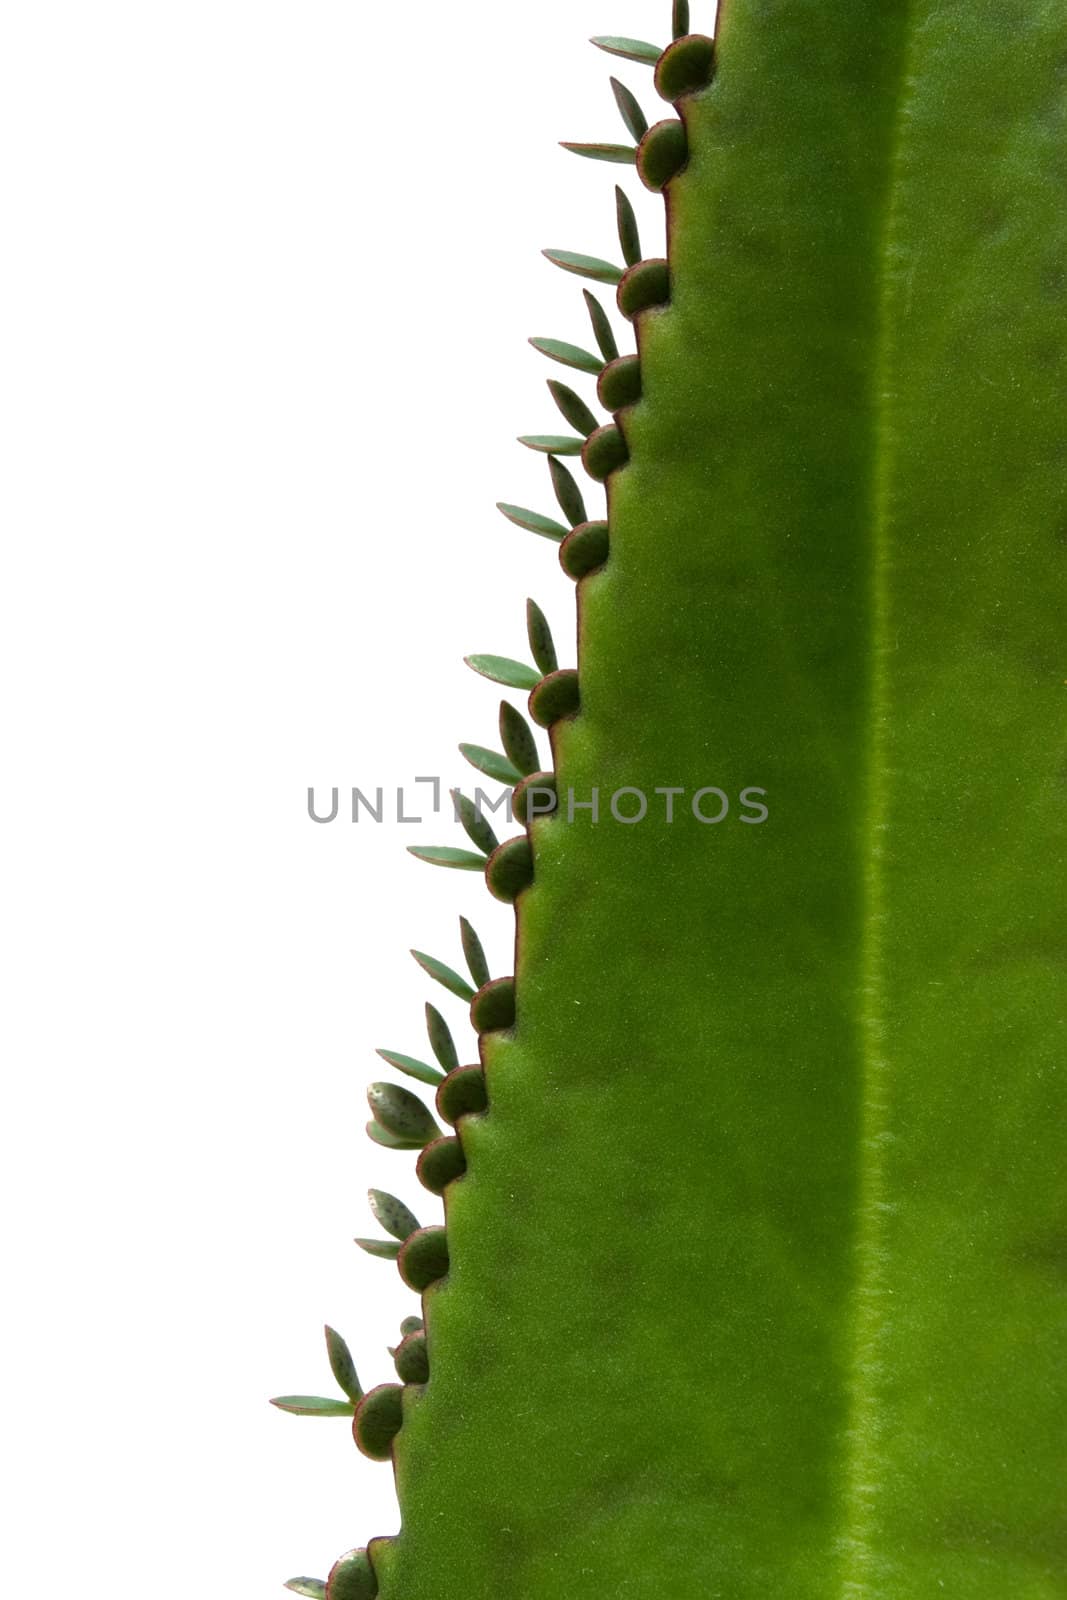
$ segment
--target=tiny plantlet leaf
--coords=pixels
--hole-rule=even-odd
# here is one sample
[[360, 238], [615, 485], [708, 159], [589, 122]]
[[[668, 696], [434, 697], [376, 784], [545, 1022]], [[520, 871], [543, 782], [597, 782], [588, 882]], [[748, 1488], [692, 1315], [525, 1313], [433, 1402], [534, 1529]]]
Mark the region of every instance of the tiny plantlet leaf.
[[557, 522], [534, 511], [504, 502], [498, 502], [497, 507], [508, 520], [518, 526], [553, 540], [560, 541], [565, 538], [568, 530]]
[[425, 1008], [425, 1016], [428, 1037], [432, 1052], [446, 1074], [454, 1069], [460, 1063], [451, 1032], [446, 1021], [438, 1009], [427, 1001]]
[[507, 755], [522, 776], [538, 770], [540, 766], [535, 738], [526, 720], [520, 712], [508, 702], [502, 702], [500, 709], [500, 734]]
[[484, 864], [484, 858], [469, 851], [453, 847], [436, 847], [407, 846], [407, 851], [421, 861], [434, 865], [459, 870], [480, 871]]
[[599, 425], [598, 419], [582, 399], [568, 386], [556, 380], [551, 379], [546, 381], [550, 393], [561, 414], [567, 422], [586, 437]]
[[654, 66], [662, 52], [657, 46], [646, 42], [625, 37], [611, 36], [594, 36], [590, 41], [600, 49], [612, 55], [647, 65]]
[[[469, 838], [476, 848], [487, 856], [496, 848], [498, 842], [496, 834], [481, 810], [481, 806], [458, 789], [450, 791], [457, 816]], [[449, 985], [461, 999], [469, 999], [468, 994], [459, 992], [456, 987]]]
[[379, 1057], [398, 1070], [419, 1081], [435, 1086], [441, 1080], [441, 1073], [431, 1065], [413, 1057], [401, 1053], [379, 1048], [376, 1052]]
[[404, 1202], [397, 1197], [387, 1192], [372, 1188], [368, 1192], [368, 1198], [371, 1209], [376, 1219], [384, 1229], [396, 1239], [402, 1242], [421, 1226], [418, 1220]]
[[480, 988], [490, 980], [490, 969], [480, 940], [476, 932], [466, 917], [460, 916], [461, 942], [467, 964], [476, 988]]
[[614, 164], [634, 164], [636, 160], [636, 146], [607, 143], [580, 143], [561, 141], [562, 147], [570, 152], [586, 158]]
[[[421, 968], [433, 979], [461, 1000], [469, 1001], [473, 992], [465, 979], [451, 967], [423, 952], [413, 949], [410, 953]], [[482, 856], [483, 865], [486, 856]]]
[[604, 259], [573, 252], [555, 249], [547, 249], [542, 252], [547, 259], [563, 270], [607, 285], [617, 285], [622, 277], [622, 270]]
[[607, 314], [594, 294], [588, 290], [582, 290], [597, 344], [606, 362], [617, 359], [620, 352]]
[[539, 670], [539, 676], [529, 688], [535, 688], [539, 677], [556, 671], [559, 666], [555, 647], [548, 621], [541, 609], [533, 599], [528, 598], [526, 608], [527, 632], [530, 649]]
[[407, 1151], [418, 1150], [422, 1148], [422, 1141], [397, 1135], [373, 1119], [366, 1124], [366, 1133], [373, 1142], [387, 1149], [398, 1151]]
[[284, 1588], [299, 1596], [306, 1597], [306, 1600], [326, 1600], [327, 1592], [325, 1581], [302, 1577], [298, 1577], [289, 1580], [284, 1584]]
[[357, 1237], [354, 1241], [366, 1254], [376, 1258], [393, 1261], [398, 1259], [401, 1244], [395, 1240], [383, 1240], [372, 1238]]
[[636, 265], [642, 258], [641, 244], [636, 216], [631, 202], [621, 187], [616, 186], [616, 206], [617, 222], [620, 246], [628, 268]]
[[572, 456], [580, 455], [583, 442], [582, 438], [562, 435], [528, 435], [519, 437], [519, 442], [528, 448], [546, 454]]
[[346, 1342], [338, 1332], [327, 1325], [324, 1330], [329, 1362], [335, 1379], [342, 1391], [351, 1402], [356, 1403], [362, 1398], [363, 1391], [359, 1381], [351, 1353]]
[[488, 654], [479, 654], [465, 657], [465, 662], [477, 673], [491, 681], [520, 690], [530, 690], [538, 680], [538, 673], [527, 665], [511, 658]]
[[629, 88], [613, 76], [610, 81], [615, 100], [624, 123], [636, 143], [640, 142], [648, 127], [648, 122], [637, 99]]
[[473, 768], [493, 780], [511, 786], [518, 782], [523, 775], [507, 756], [480, 746], [466, 743], [459, 746], [460, 752]]
[[368, 1103], [377, 1124], [399, 1140], [412, 1141], [421, 1145], [440, 1135], [440, 1129], [422, 1101], [409, 1090], [391, 1083], [379, 1082], [371, 1085], [367, 1093]]
[[690, 9], [689, 0], [673, 0], [673, 15], [672, 36], [676, 40], [690, 33]]
[[603, 359], [579, 346], [563, 341], [540, 337], [532, 337], [529, 342], [533, 347], [548, 358], [561, 364], [595, 376], [599, 374], [603, 366]]
[[274, 1398], [269, 1402], [276, 1408], [294, 1415], [324, 1417], [332, 1417], [353, 1416], [355, 1408], [353, 1403], [330, 1398], [305, 1395], [289, 1395]]
[[582, 495], [574, 476], [564, 464], [554, 456], [549, 459], [549, 470], [554, 492], [561, 509], [573, 527], [586, 520], [586, 509]]

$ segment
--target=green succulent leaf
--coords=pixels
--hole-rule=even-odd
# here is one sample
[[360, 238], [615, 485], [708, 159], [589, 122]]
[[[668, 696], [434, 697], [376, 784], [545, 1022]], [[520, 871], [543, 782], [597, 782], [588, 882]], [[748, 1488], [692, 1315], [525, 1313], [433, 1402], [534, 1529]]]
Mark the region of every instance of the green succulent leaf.
[[466, 961], [476, 988], [480, 988], [490, 980], [490, 971], [481, 942], [475, 930], [466, 917], [460, 916], [461, 941]]
[[[458, 819], [475, 847], [487, 856], [495, 850], [499, 842], [495, 833], [479, 805], [457, 788], [450, 792]], [[468, 995], [460, 994], [460, 998], [469, 999]], [[458, 994], [458, 990], [452, 990]]]
[[690, 7], [689, 0], [673, 0], [672, 38], [676, 39], [688, 35], [690, 31]]
[[530, 649], [541, 675], [547, 675], [558, 670], [558, 659], [550, 627], [544, 613], [533, 599], [527, 599], [526, 609], [527, 632]]
[[595, 339], [606, 363], [618, 358], [620, 352], [607, 314], [593, 293], [588, 290], [583, 290], [583, 295], [594, 333]]
[[595, 376], [599, 375], [604, 363], [598, 356], [576, 345], [562, 341], [535, 336], [527, 341], [540, 353], [561, 364]]
[[326, 1585], [323, 1581], [304, 1577], [299, 1577], [288, 1580], [283, 1587], [296, 1595], [306, 1597], [306, 1600], [326, 1600], [327, 1592]]
[[567, 467], [553, 455], [548, 464], [554, 492], [561, 509], [573, 528], [587, 519], [585, 503], [577, 482]]
[[354, 1241], [365, 1253], [375, 1258], [393, 1261], [398, 1259], [401, 1246], [397, 1240], [384, 1240], [358, 1237]]
[[376, 1219], [384, 1229], [396, 1239], [402, 1242], [422, 1226], [411, 1210], [397, 1197], [387, 1192], [372, 1188], [368, 1192], [369, 1204]]
[[328, 1325], [324, 1329], [329, 1362], [335, 1379], [347, 1398], [354, 1403], [358, 1403], [363, 1393], [350, 1350], [342, 1336]]
[[294, 1415], [328, 1417], [354, 1416], [355, 1406], [351, 1402], [323, 1397], [303, 1395], [289, 1395], [270, 1399], [270, 1403], [278, 1409]]
[[454, 1070], [459, 1064], [459, 1059], [451, 1032], [446, 1021], [438, 1009], [432, 1003], [426, 1002], [425, 1013], [427, 1032], [432, 1052], [446, 1074]]
[[434, 865], [458, 870], [481, 871], [484, 867], [484, 857], [469, 851], [453, 847], [435, 847], [407, 846], [408, 852], [420, 860]]
[[474, 744], [462, 743], [459, 747], [460, 752], [473, 768], [493, 780], [512, 787], [521, 780], [523, 774], [507, 756]]
[[520, 527], [556, 541], [561, 541], [566, 537], [568, 529], [557, 522], [534, 511], [504, 502], [497, 502], [497, 508], [510, 521]]
[[[420, 951], [412, 949], [410, 953], [421, 968], [433, 979], [461, 1000], [468, 1001], [473, 998], [474, 991], [462, 976], [446, 964]], [[486, 856], [482, 855], [481, 863], [484, 868]]]
[[366, 1123], [365, 1130], [368, 1136], [372, 1141], [386, 1149], [401, 1151], [419, 1150], [424, 1146], [421, 1139], [398, 1136], [375, 1120]]
[[499, 723], [501, 738], [508, 757], [523, 776], [539, 770], [540, 765], [535, 738], [525, 717], [507, 701], [501, 702]]
[[375, 1051], [379, 1057], [398, 1070], [415, 1079], [435, 1087], [441, 1080], [443, 1075], [432, 1066], [416, 1058], [397, 1052], [380, 1048]]
[[632, 91], [617, 78], [612, 77], [610, 81], [615, 100], [624, 123], [636, 143], [640, 143], [649, 126], [641, 107]]
[[584, 442], [582, 438], [562, 435], [534, 435], [530, 436], [520, 436], [518, 441], [528, 448], [546, 454], [572, 456], [580, 455]]
[[562, 147], [570, 152], [586, 158], [614, 164], [634, 164], [636, 160], [636, 148], [632, 146], [608, 143], [580, 143], [561, 141]]
[[617, 224], [621, 250], [628, 266], [635, 266], [642, 258], [642, 249], [636, 217], [632, 204], [622, 188], [616, 185], [616, 206]]
[[541, 675], [528, 665], [511, 658], [488, 654], [479, 654], [465, 657], [465, 662], [477, 673], [491, 681], [513, 688], [527, 691], [535, 687]]
[[658, 47], [646, 42], [625, 37], [611, 36], [594, 36], [590, 41], [600, 49], [612, 55], [654, 67], [663, 51]]
[[603, 259], [572, 252], [555, 249], [546, 249], [542, 253], [547, 259], [565, 271], [605, 284], [616, 285], [621, 281], [623, 274], [622, 270]]
[[549, 379], [546, 385], [563, 418], [584, 437], [588, 437], [600, 425], [599, 420], [576, 392], [557, 380]]

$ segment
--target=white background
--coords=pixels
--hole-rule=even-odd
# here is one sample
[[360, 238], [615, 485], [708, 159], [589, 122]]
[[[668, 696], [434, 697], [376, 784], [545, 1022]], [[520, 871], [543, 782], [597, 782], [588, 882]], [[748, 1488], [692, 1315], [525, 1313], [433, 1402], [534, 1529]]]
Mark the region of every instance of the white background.
[[523, 600], [532, 593], [552, 618], [563, 664], [573, 663], [573, 594], [550, 544], [509, 525], [493, 508], [498, 497], [555, 513], [544, 461], [513, 443], [517, 432], [561, 429], [543, 381], [557, 375], [591, 398], [592, 380], [551, 366], [524, 344], [535, 333], [591, 344], [578, 281], [541, 259], [543, 245], [618, 257], [611, 184], [620, 176], [640, 207], [646, 254], [662, 253], [662, 210], [628, 171], [568, 157], [558, 138], [626, 139], [607, 85], [611, 70], [639, 91], [650, 121], [664, 113], [645, 68], [611, 60], [583, 42], [594, 31], [668, 39], [670, 0], [543, 0], [535, 6], [196, 0], [11, 0], [0, 22], [3, 457], [4, 1053], [4, 1291], [5, 1591], [180, 1597], [272, 1595], [290, 1574], [323, 1575], [342, 1550], [398, 1526], [390, 1469], [356, 1455], [347, 1422], [290, 1418], [266, 1405], [271, 1393], [333, 1391], [320, 1331], [327, 1319], [348, 1337], [367, 1386], [392, 1376], [385, 1348], [416, 1304], [390, 1265], [364, 1257], [351, 1238], [376, 1231], [365, 1206], [369, 1183], [402, 1193], [428, 1223], [440, 1208], [415, 1182], [411, 1158], [373, 1150], [362, 1133], [376, 1045], [424, 1055], [423, 1001], [440, 999], [466, 1060], [475, 1050], [462, 1005], [425, 981], [405, 951], [415, 944], [459, 966], [458, 911], [482, 931], [495, 973], [511, 971], [512, 918], [473, 876], [432, 871], [404, 853], [405, 843], [466, 843], [447, 815], [418, 827], [310, 823], [305, 789], [477, 780], [455, 751], [458, 739], [494, 745], [498, 693], [461, 663], [475, 649], [524, 656]]

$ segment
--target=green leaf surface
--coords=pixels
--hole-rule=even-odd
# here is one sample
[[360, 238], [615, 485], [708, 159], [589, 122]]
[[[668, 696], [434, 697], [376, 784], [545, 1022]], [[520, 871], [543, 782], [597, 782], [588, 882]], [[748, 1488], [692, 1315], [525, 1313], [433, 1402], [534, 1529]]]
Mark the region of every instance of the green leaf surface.
[[600, 49], [612, 55], [644, 64], [654, 66], [662, 53], [660, 48], [644, 41], [618, 36], [594, 36], [590, 41]]
[[[449, 1284], [426, 1305], [434, 1374], [395, 1442], [403, 1531], [378, 1562], [382, 1600], [494, 1600], [505, 1589], [527, 1600], [707, 1600], [1057, 1600], [1067, 1593], [1064, 1318], [1065, 724], [1067, 283], [1067, 25], [1062, 8], [1029, 0], [726, 0], [719, 14], [715, 84], [686, 101], [690, 162], [670, 187], [671, 307], [640, 317], [642, 399], [627, 419], [628, 466], [611, 480], [609, 560], [582, 588], [580, 623], [581, 714], [554, 732], [558, 791], [602, 807], [541, 823], [534, 883], [519, 900], [514, 1027], [481, 1037], [492, 1110], [463, 1133], [469, 1167], [448, 1205]], [[612, 818], [611, 796], [627, 788], [648, 795], [648, 816], [631, 826]], [[740, 797], [756, 787], [769, 811], [756, 826]], [[682, 789], [667, 823], [662, 789]]]
[[[496, 849], [499, 841], [483, 811], [481, 799], [476, 802], [457, 788], [450, 791], [456, 815], [475, 848], [488, 856]], [[469, 995], [461, 994], [459, 998], [470, 999]]]
[[284, 1588], [300, 1596], [307, 1597], [307, 1600], [326, 1600], [327, 1591], [325, 1583], [320, 1580], [303, 1577], [298, 1577], [289, 1580], [284, 1584]]
[[399, 1198], [387, 1192], [372, 1188], [368, 1192], [368, 1198], [373, 1214], [382, 1227], [396, 1239], [403, 1242], [422, 1226], [414, 1214]]
[[356, 1404], [362, 1397], [362, 1390], [351, 1353], [346, 1342], [338, 1332], [327, 1325], [324, 1329], [329, 1362], [335, 1379], [349, 1400]]
[[529, 690], [536, 686], [541, 674], [526, 664], [510, 658], [487, 654], [479, 654], [465, 657], [465, 662], [477, 673], [491, 681], [521, 690]]
[[551, 262], [564, 270], [605, 284], [616, 285], [622, 280], [622, 270], [604, 259], [557, 249], [546, 249], [542, 253]]
[[540, 337], [532, 337], [528, 342], [542, 354], [559, 363], [594, 376], [599, 374], [604, 364], [601, 358], [579, 346], [563, 341]]
[[640, 142], [648, 128], [648, 122], [636, 97], [628, 87], [613, 76], [610, 81], [616, 103], [624, 123], [636, 143]]
[[504, 502], [498, 502], [497, 507], [508, 520], [521, 527], [553, 540], [560, 541], [566, 537], [568, 529], [557, 522], [534, 511]]
[[635, 146], [606, 143], [580, 143], [561, 141], [562, 148], [585, 158], [615, 164], [634, 164], [636, 160], [636, 150]]
[[303, 1395], [290, 1395], [271, 1399], [270, 1404], [281, 1410], [295, 1415], [328, 1417], [354, 1416], [355, 1407], [351, 1402], [322, 1397]]
[[461, 940], [465, 958], [476, 988], [480, 988], [490, 980], [490, 971], [482, 944], [475, 930], [466, 917], [460, 916]]
[[[464, 978], [450, 966], [418, 950], [411, 950], [411, 954], [420, 967], [433, 979], [462, 1000], [467, 1001], [473, 998], [474, 991]], [[485, 863], [485, 855], [480, 858], [483, 868]]]
[[442, 1075], [436, 1068], [418, 1059], [402, 1053], [380, 1048], [375, 1051], [381, 1058], [398, 1070], [415, 1079], [434, 1086], [441, 1081]]
[[459, 746], [460, 753], [475, 769], [495, 781], [511, 786], [517, 784], [524, 775], [507, 756], [478, 745], [464, 743]]
[[520, 436], [518, 441], [531, 450], [557, 456], [575, 456], [580, 455], [584, 441], [579, 437], [560, 435], [534, 435], [530, 436]]
[[621, 187], [616, 186], [616, 208], [617, 226], [621, 251], [628, 267], [636, 265], [642, 258], [642, 250], [637, 220], [632, 204]]
[[427, 1002], [425, 1006], [425, 1014], [427, 1033], [433, 1054], [446, 1074], [454, 1070], [459, 1064], [459, 1059], [451, 1032], [446, 1021], [438, 1009], [431, 1003]]
[[539, 670], [538, 682], [541, 676], [555, 672], [558, 668], [558, 658], [549, 623], [542, 610], [532, 598], [528, 598], [526, 605], [527, 636], [531, 652]]
[[591, 291], [583, 289], [583, 295], [597, 344], [606, 363], [618, 358], [619, 352], [609, 318], [602, 305]]
[[366, 1254], [376, 1258], [392, 1261], [397, 1261], [401, 1247], [399, 1242], [395, 1240], [383, 1240], [372, 1238], [357, 1237], [354, 1241]]
[[433, 847], [407, 846], [408, 852], [420, 860], [434, 865], [458, 870], [481, 871], [484, 866], [484, 857], [456, 847]]

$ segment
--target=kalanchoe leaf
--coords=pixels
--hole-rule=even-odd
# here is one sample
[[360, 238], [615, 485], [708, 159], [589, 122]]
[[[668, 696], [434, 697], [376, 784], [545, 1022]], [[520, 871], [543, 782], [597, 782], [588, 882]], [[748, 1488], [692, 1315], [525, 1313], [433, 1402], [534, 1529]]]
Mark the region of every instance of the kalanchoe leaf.
[[357, 1238], [353, 1241], [369, 1255], [376, 1258], [395, 1261], [398, 1257], [401, 1246], [398, 1240], [383, 1240], [371, 1238]]
[[540, 608], [533, 599], [528, 599], [526, 609], [527, 631], [531, 652], [543, 676], [558, 670], [558, 660], [550, 628], [547, 620]]
[[690, 31], [690, 11], [689, 0], [674, 0], [673, 7], [673, 38], [677, 39], [688, 35]]
[[583, 443], [583, 438], [563, 435], [534, 435], [530, 436], [520, 436], [518, 441], [528, 448], [546, 454], [572, 456], [580, 455]]
[[431, 847], [407, 846], [407, 851], [418, 859], [431, 864], [458, 870], [481, 871], [484, 866], [484, 858], [468, 851], [452, 847]]
[[432, 978], [461, 1000], [468, 1001], [474, 996], [470, 986], [462, 976], [446, 964], [420, 951], [412, 949], [410, 953], [421, 968]]
[[372, 1188], [368, 1192], [368, 1198], [371, 1209], [376, 1219], [384, 1229], [396, 1239], [402, 1242], [413, 1232], [417, 1231], [421, 1225], [410, 1209], [397, 1197], [387, 1192]]
[[363, 1391], [359, 1381], [351, 1353], [344, 1338], [327, 1324], [324, 1330], [329, 1361], [334, 1377], [342, 1391], [350, 1401], [357, 1403], [362, 1397]]
[[563, 270], [609, 285], [618, 285], [623, 275], [622, 270], [606, 260], [577, 253], [555, 249], [546, 249], [541, 252], [549, 260]]
[[465, 663], [482, 676], [492, 681], [513, 688], [527, 691], [535, 686], [540, 675], [531, 667], [514, 659], [490, 654], [479, 654], [465, 657]]
[[406, 1337], [412, 1333], [424, 1330], [424, 1322], [422, 1318], [418, 1316], [413, 1315], [403, 1319], [400, 1325], [401, 1336]]
[[586, 437], [600, 425], [598, 419], [578, 394], [564, 384], [554, 379], [548, 379], [547, 385], [554, 401], [565, 420], [581, 434]]
[[460, 752], [475, 769], [495, 781], [511, 786], [519, 782], [523, 775], [506, 756], [477, 745], [464, 743], [459, 745]]
[[[457, 817], [473, 844], [487, 856], [496, 848], [499, 842], [493, 829], [477, 804], [457, 788], [450, 792]], [[457, 988], [451, 986], [452, 991], [464, 999], [470, 998], [465, 994], [461, 994]]]
[[603, 362], [599, 357], [581, 347], [562, 341], [540, 337], [532, 337], [528, 342], [543, 355], [559, 363], [595, 376], [602, 370]]
[[616, 210], [618, 230], [621, 249], [628, 268], [636, 265], [642, 258], [641, 242], [635, 213], [629, 198], [621, 188], [616, 185]]
[[442, 1074], [434, 1067], [420, 1060], [401, 1053], [379, 1048], [375, 1052], [391, 1066], [419, 1081], [436, 1086], [441, 1080]]
[[516, 525], [545, 537], [558, 541], [565, 538], [568, 530], [557, 522], [534, 511], [504, 502], [497, 502], [497, 508], [510, 521]]
[[590, 290], [582, 290], [598, 347], [604, 356], [605, 362], [609, 362], [618, 358], [619, 351], [607, 313]]
[[567, 467], [555, 457], [549, 457], [549, 469], [555, 494], [561, 509], [573, 528], [587, 519], [585, 504], [576, 480]]
[[501, 702], [500, 715], [500, 732], [506, 753], [523, 776], [539, 770], [539, 759], [534, 735], [523, 715], [507, 701]]
[[458, 1054], [449, 1028], [443, 1016], [435, 1006], [427, 1002], [425, 1008], [427, 1032], [433, 1054], [446, 1074], [454, 1069], [459, 1063]]
[[414, 1141], [421, 1145], [441, 1135], [441, 1131], [424, 1103], [409, 1090], [391, 1083], [379, 1082], [371, 1084], [367, 1092], [368, 1104], [377, 1124], [398, 1139]]
[[490, 971], [481, 942], [475, 930], [467, 919], [461, 915], [460, 920], [461, 941], [465, 958], [473, 980], [478, 989], [490, 980]]
[[587, 158], [615, 164], [634, 164], [636, 160], [636, 146], [608, 143], [579, 143], [561, 140], [562, 147], [570, 152]]
[[660, 48], [644, 41], [618, 36], [594, 36], [590, 42], [607, 53], [626, 59], [654, 66], [663, 52]]
[[387, 1149], [402, 1151], [409, 1151], [422, 1149], [423, 1145], [421, 1140], [401, 1137], [394, 1134], [376, 1121], [366, 1123], [366, 1133], [372, 1141]]
[[648, 129], [648, 122], [636, 98], [626, 85], [613, 76], [610, 80], [615, 100], [624, 123], [634, 140], [639, 143]]
[[284, 1588], [300, 1596], [307, 1597], [307, 1600], [326, 1600], [327, 1593], [326, 1584], [321, 1580], [304, 1577], [298, 1577], [289, 1580], [284, 1584]]
[[270, 1399], [270, 1403], [280, 1410], [296, 1415], [328, 1417], [352, 1417], [356, 1406], [352, 1403], [331, 1398], [303, 1395], [288, 1395]]

